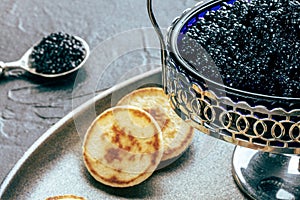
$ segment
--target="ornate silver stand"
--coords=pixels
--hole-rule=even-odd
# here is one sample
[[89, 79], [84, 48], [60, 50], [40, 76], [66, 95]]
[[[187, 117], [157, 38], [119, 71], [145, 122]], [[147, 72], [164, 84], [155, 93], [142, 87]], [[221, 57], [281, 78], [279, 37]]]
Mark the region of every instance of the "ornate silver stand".
[[[233, 176], [238, 185], [250, 198], [266, 200], [271, 199], [300, 199], [300, 98], [287, 98], [270, 96], [247, 92], [228, 87], [217, 80], [211, 80], [201, 74], [190, 64], [189, 59], [184, 57], [179, 50], [181, 41], [186, 37], [186, 30], [199, 20], [205, 12], [219, 9], [221, 4], [225, 0], [199, 2], [194, 8], [185, 10], [179, 18], [175, 19], [170, 28], [165, 42], [159, 27], [152, 12], [152, 1], [148, 0], [148, 12], [151, 21], [160, 38], [162, 54], [163, 80], [165, 92], [169, 95], [171, 104], [179, 116], [204, 133], [236, 145], [232, 160]], [[228, 0], [227, 3], [233, 3], [235, 0]], [[190, 46], [198, 45], [192, 42]]]

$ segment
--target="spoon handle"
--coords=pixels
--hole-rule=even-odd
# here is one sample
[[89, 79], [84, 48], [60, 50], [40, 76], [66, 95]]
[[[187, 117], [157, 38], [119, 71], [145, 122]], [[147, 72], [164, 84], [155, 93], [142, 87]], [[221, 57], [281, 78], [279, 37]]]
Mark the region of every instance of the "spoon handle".
[[4, 72], [4, 62], [0, 61], [0, 76], [2, 76]]
[[13, 70], [22, 68], [22, 62], [20, 59], [19, 61], [9, 62], [6, 63], [2, 61], [0, 61], [0, 76], [2, 76], [8, 73], [9, 75], [13, 75], [15, 73], [10, 73], [14, 71]]

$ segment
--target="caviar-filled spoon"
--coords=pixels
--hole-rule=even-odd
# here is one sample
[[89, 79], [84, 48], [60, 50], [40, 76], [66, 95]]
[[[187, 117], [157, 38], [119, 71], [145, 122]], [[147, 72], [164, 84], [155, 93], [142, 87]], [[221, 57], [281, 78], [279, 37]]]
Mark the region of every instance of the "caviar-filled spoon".
[[90, 53], [89, 47], [85, 40], [77, 36], [72, 36], [68, 34], [59, 32], [60, 33], [52, 33], [44, 38], [38, 43], [34, 46], [27, 50], [27, 52], [22, 56], [20, 60], [12, 62], [5, 63], [0, 61], [0, 75], [5, 74], [11, 70], [20, 68], [32, 74], [42, 77], [49, 78], [53, 78], [63, 76], [71, 73], [81, 68], [88, 58]]

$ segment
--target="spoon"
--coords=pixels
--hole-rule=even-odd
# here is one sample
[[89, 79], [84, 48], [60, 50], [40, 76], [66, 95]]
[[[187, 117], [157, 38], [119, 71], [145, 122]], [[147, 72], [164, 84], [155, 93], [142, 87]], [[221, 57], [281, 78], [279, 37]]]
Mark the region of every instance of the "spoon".
[[36, 71], [36, 69], [31, 67], [30, 56], [32, 54], [34, 46], [27, 50], [25, 54], [19, 60], [11, 62], [3, 63], [5, 62], [0, 61], [0, 76], [12, 70], [17, 69], [22, 69], [30, 73], [41, 77], [48, 78], [54, 78], [63, 76], [71, 73], [77, 70], [82, 67], [87, 60], [90, 54], [90, 50], [88, 45], [86, 41], [81, 38], [77, 36], [73, 36], [79, 41], [80, 41], [83, 46], [85, 50], [85, 55], [83, 60], [75, 67], [67, 71], [60, 73], [52, 74], [40, 73]]

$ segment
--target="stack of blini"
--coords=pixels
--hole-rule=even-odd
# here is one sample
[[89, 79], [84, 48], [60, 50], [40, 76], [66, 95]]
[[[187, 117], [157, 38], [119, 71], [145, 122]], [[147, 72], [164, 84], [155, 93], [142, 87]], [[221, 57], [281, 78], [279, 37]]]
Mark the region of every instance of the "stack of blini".
[[83, 143], [83, 156], [85, 165], [92, 176], [98, 181], [106, 185], [114, 187], [127, 187], [136, 185], [142, 182], [152, 175], [155, 170], [165, 166], [178, 158], [187, 148], [191, 144], [194, 134], [193, 128], [183, 121], [172, 109], [169, 103], [168, 98], [161, 88], [155, 87], [148, 87], [133, 91], [121, 99], [116, 106], [106, 110], [95, 119], [87, 131]]

